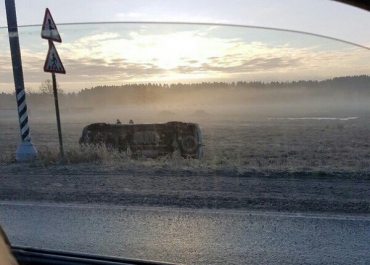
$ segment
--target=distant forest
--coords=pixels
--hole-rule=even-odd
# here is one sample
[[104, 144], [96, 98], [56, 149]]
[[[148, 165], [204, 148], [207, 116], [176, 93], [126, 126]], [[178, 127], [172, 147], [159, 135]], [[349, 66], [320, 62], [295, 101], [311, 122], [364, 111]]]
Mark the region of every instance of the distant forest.
[[[299, 90], [310, 91], [314, 94], [318, 92], [325, 92], [327, 96], [336, 92], [351, 93], [355, 91], [357, 95], [366, 96], [370, 96], [370, 76], [366, 75], [360, 75], [358, 76], [351, 76], [337, 77], [321, 81], [311, 80], [304, 80], [288, 82], [249, 82], [241, 81], [228, 83], [226, 82], [208, 82], [185, 84], [155, 84], [151, 83], [143, 84], [128, 84], [113, 86], [98, 86], [90, 88], [86, 88], [76, 93], [63, 93], [63, 87], [60, 88], [59, 99], [61, 105], [67, 107], [101, 107], [114, 105], [135, 104], [147, 104], [172, 101], [175, 103], [183, 100], [187, 101], [188, 95], [193, 95], [192, 99], [200, 96], [204, 97], [211, 92], [217, 94], [224, 95], [232, 91], [240, 93], [240, 91], [267, 91], [271, 90], [278, 91], [286, 90], [290, 91], [295, 90]], [[46, 80], [37, 92], [27, 91], [27, 102], [29, 106], [35, 109], [44, 108], [53, 108], [54, 104], [50, 80]], [[0, 109], [15, 109], [15, 99], [14, 94], [0, 93]]]

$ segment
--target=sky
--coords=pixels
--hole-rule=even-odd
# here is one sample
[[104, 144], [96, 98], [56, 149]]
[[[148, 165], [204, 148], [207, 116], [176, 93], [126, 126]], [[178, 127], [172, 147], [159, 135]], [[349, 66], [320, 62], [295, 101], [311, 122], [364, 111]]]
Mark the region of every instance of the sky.
[[[365, 45], [370, 45], [370, 37], [367, 33], [370, 25], [370, 15], [367, 11], [340, 3], [328, 0], [232, 0], [180, 0], [176, 1], [168, 0], [137, 0], [133, 1], [125, 0], [107, 0], [103, 1], [81, 0], [34, 0], [30, 6], [30, 0], [15, 0], [17, 9], [18, 25], [33, 25], [42, 23], [45, 8], [48, 7], [57, 23], [86, 22], [129, 21], [170, 21], [193, 22], [214, 22], [249, 25], [306, 31], [353, 41]], [[0, 8], [0, 27], [7, 27], [5, 9]]]
[[[66, 92], [76, 91], [97, 85], [142, 82], [169, 83], [207, 81], [249, 81], [253, 80], [272, 81], [280, 81], [296, 79], [323, 79], [338, 75], [355, 74], [368, 74], [369, 51], [349, 45], [305, 35], [271, 31], [210, 25], [195, 26], [187, 25], [113, 24], [64, 26], [63, 23], [96, 22], [140, 22], [144, 21], [163, 22], [193, 22], [233, 24], [294, 30], [317, 34], [340, 39], [370, 47], [370, 14], [364, 10], [328, 0], [295, 0], [287, 1], [261, 0], [257, 1], [247, 0], [211, 1], [197, 0], [171, 1], [161, 0], [141, 1], [108, 0], [104, 1], [77, 0], [36, 0], [30, 5], [30, 0], [15, 0], [17, 10], [18, 26], [39, 25], [34, 27], [19, 27], [25, 82], [25, 86], [35, 91], [43, 80], [51, 77], [42, 70], [48, 48], [47, 41], [40, 38], [41, 25], [44, 16], [45, 8], [49, 8], [63, 40], [55, 45], [68, 74], [58, 76], [58, 81]], [[0, 8], [0, 49], [0, 92], [10, 92], [13, 88], [5, 8]]]

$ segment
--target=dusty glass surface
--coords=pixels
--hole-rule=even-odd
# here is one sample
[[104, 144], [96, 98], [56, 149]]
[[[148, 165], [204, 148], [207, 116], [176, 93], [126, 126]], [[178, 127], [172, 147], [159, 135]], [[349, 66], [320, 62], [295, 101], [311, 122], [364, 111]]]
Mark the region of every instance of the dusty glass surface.
[[[319, 224], [321, 218], [299, 224], [283, 215], [278, 217], [278, 225], [271, 225], [267, 216], [263, 221], [257, 218], [261, 212], [311, 213], [368, 215], [370, 211], [369, 184], [369, 128], [370, 110], [369, 71], [370, 51], [366, 48], [350, 43], [297, 32], [215, 24], [149, 23], [94, 23], [57, 26], [64, 42], [55, 46], [66, 70], [66, 75], [57, 75], [65, 159], [60, 158], [53, 97], [51, 93], [51, 74], [42, 72], [49, 42], [40, 38], [40, 27], [23, 27], [19, 29], [31, 138], [38, 152], [38, 160], [24, 164], [15, 163], [14, 152], [20, 141], [7, 29], [0, 30], [0, 86], [3, 91], [0, 95], [0, 168], [1, 174], [0, 199], [5, 202], [3, 212], [20, 220], [17, 225], [28, 231], [31, 227], [37, 230], [37, 241], [11, 227], [13, 222], [3, 216], [0, 220], [4, 227], [11, 230], [10, 237], [16, 244], [73, 251], [184, 263], [207, 264], [239, 263], [254, 260], [261, 263], [271, 261], [284, 262], [289, 253], [303, 256], [312, 262], [329, 262], [341, 260], [340, 251], [321, 248], [313, 243], [331, 234], [337, 244], [347, 243], [352, 255], [360, 260], [366, 258], [364, 243], [369, 232], [369, 223], [364, 219], [360, 224]], [[203, 148], [203, 158], [197, 159], [181, 156], [181, 138], [171, 138], [171, 152], [155, 158], [134, 154], [126, 147], [120, 150], [101, 144], [79, 145], [83, 127], [93, 123], [116, 123], [117, 119], [133, 128], [138, 125], [176, 121], [199, 124], [202, 136], [196, 143]], [[146, 131], [133, 136], [143, 149], [155, 149], [159, 134]], [[7, 202], [18, 202], [31, 217], [25, 218], [9, 206]], [[290, 233], [298, 234], [296, 241], [303, 246], [297, 248], [288, 240]], [[324, 259], [310, 259], [315, 251], [324, 255]], [[337, 232], [329, 233], [324, 225], [338, 228]], [[275, 253], [264, 257], [260, 252], [267, 249]], [[249, 210], [254, 214], [250, 220], [245, 215]], [[350, 237], [342, 235], [341, 230], [349, 231]], [[224, 210], [233, 216], [222, 216]], [[227, 249], [218, 253], [217, 248]]]

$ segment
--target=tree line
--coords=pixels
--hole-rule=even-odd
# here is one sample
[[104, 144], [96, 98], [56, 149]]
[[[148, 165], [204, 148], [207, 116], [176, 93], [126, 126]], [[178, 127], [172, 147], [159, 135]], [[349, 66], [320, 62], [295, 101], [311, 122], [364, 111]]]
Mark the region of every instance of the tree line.
[[[244, 81], [232, 82], [205, 82], [185, 84], [181, 83], [165, 84], [148, 83], [138, 84], [128, 84], [109, 86], [108, 85], [86, 88], [78, 92], [66, 93], [64, 89], [58, 84], [58, 91], [60, 103], [69, 106], [77, 106], [81, 107], [88, 106], [100, 106], [130, 104], [145, 103], [153, 103], [173, 97], [172, 100], [184, 100], [189, 93], [198, 93], [210, 91], [224, 91], [231, 90], [235, 91], [252, 89], [255, 91], [266, 89], [302, 89], [314, 91], [325, 91], [328, 93], [335, 93], [335, 91], [340, 91], [348, 93], [355, 92], [365, 96], [370, 96], [370, 76], [366, 75], [359, 75], [357, 76], [349, 76], [337, 77], [320, 81], [314, 80], [306, 80], [279, 82], [266, 82], [256, 81], [248, 82]], [[26, 89], [27, 97], [27, 103], [34, 108], [52, 108], [54, 103], [53, 96], [52, 82], [48, 79], [41, 83], [38, 90], [36, 91]], [[0, 109], [10, 109], [15, 107], [15, 100], [14, 95], [6, 93], [0, 93]]]

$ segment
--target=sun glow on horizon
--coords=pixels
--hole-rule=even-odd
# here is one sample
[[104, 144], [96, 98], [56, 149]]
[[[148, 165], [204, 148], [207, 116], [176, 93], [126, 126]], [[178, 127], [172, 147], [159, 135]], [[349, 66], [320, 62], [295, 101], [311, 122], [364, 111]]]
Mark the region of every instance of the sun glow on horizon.
[[[368, 62], [370, 58], [370, 52], [360, 48], [326, 39], [301, 34], [244, 28], [245, 29], [205, 25], [150, 25], [146, 24], [122, 25], [103, 25], [74, 26], [63, 28], [63, 43], [55, 45], [68, 74], [57, 79], [72, 85], [65, 91], [77, 91], [95, 84], [100, 85], [106, 83], [119, 85], [125, 83], [190, 83], [216, 81], [284, 81], [305, 79], [326, 78], [346, 75], [367, 74], [369, 70]], [[21, 37], [22, 59], [26, 83], [36, 89], [43, 80], [49, 78], [42, 70], [47, 50], [47, 43], [41, 39], [34, 28], [28, 33], [23, 31]], [[0, 91], [11, 91], [12, 81], [10, 57], [7, 38], [0, 38], [0, 46], [6, 52], [0, 55], [1, 83]]]

